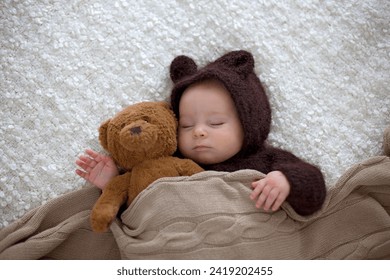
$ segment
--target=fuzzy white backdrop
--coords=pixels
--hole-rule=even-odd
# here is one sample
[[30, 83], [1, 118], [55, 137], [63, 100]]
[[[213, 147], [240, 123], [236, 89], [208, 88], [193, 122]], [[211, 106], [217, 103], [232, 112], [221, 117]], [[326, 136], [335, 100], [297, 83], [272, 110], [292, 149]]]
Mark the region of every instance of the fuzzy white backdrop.
[[0, 158], [0, 228], [18, 219], [29, 210], [59, 195], [81, 188], [86, 183], [75, 175], [75, 158], [87, 147], [101, 151], [98, 141], [97, 129], [100, 123], [127, 105], [141, 101], [167, 99], [172, 86], [168, 71], [171, 60], [177, 55], [186, 54], [202, 65], [231, 50], [244, 49], [252, 52], [256, 62], [256, 70], [265, 86], [273, 108], [273, 127], [269, 138], [272, 144], [284, 148], [321, 167], [326, 177], [327, 186], [331, 187], [349, 166], [362, 160], [382, 153], [382, 136], [384, 128], [390, 123], [390, 23], [390, 2], [383, 0], [282, 1], [278, 0], [247, 1], [159, 0], [134, 1], [128, 0], [0, 0], [0, 7]]

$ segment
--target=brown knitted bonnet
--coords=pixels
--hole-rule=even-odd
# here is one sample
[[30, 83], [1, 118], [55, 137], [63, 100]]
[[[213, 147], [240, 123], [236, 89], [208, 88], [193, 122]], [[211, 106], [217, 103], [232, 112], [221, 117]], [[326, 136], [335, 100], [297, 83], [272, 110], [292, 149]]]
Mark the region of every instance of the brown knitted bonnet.
[[223, 83], [227, 90], [229, 91], [234, 102], [244, 130], [245, 136], [243, 147], [240, 153], [250, 154], [255, 152], [261, 148], [269, 133], [271, 122], [271, 111], [268, 99], [261, 83], [254, 71], [254, 60], [252, 54], [246, 51], [241, 50], [227, 53], [215, 61], [198, 70], [196, 63], [189, 57], [181, 55], [175, 58], [172, 62], [170, 68], [170, 75], [174, 85], [171, 95], [171, 101], [172, 109], [179, 119], [179, 105], [180, 99], [185, 89], [189, 86], [200, 81], [210, 79], [216, 79]]

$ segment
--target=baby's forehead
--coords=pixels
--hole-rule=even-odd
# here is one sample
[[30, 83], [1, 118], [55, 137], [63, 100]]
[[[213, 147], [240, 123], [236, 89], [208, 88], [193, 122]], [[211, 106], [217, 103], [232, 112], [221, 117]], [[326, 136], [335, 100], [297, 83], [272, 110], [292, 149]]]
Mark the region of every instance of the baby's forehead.
[[237, 110], [233, 99], [230, 93], [220, 81], [216, 80], [212, 80], [208, 79], [197, 83], [192, 85], [184, 91], [181, 97], [179, 104], [179, 119], [182, 114], [205, 114], [209, 115], [224, 114], [235, 114]]
[[199, 82], [188, 87], [183, 93], [180, 100], [179, 104], [182, 104], [184, 99], [184, 102], [200, 102], [207, 103], [211, 101], [221, 103], [229, 103], [234, 105], [234, 102], [230, 93], [225, 87], [222, 83], [216, 80], [210, 80], [203, 82]]
[[215, 78], [209, 78], [207, 79], [201, 80], [194, 83], [190, 85], [185, 89], [183, 93], [184, 93], [188, 90], [190, 90], [197, 87], [204, 88], [214, 88], [212, 87], [224, 89], [225, 91], [229, 92], [223, 83], [219, 80]]

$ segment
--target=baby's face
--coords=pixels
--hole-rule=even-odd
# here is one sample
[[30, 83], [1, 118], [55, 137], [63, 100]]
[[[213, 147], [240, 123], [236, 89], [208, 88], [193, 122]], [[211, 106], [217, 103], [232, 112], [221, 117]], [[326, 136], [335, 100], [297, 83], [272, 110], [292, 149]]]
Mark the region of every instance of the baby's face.
[[243, 143], [244, 135], [243, 129], [238, 114], [231, 96], [222, 83], [214, 80], [210, 80], [192, 85], [185, 90], [180, 100], [179, 111], [180, 115], [178, 133], [178, 146], [181, 153], [187, 158], [191, 159], [200, 164], [213, 164], [222, 162], [230, 158], [240, 151]]

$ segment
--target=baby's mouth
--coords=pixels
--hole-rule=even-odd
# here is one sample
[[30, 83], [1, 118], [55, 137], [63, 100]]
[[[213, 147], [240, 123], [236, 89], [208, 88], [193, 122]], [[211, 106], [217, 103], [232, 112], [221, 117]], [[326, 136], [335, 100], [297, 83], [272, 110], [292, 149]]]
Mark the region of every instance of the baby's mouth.
[[204, 151], [210, 149], [210, 148], [209, 146], [201, 145], [196, 145], [193, 149], [193, 150], [198, 151]]

